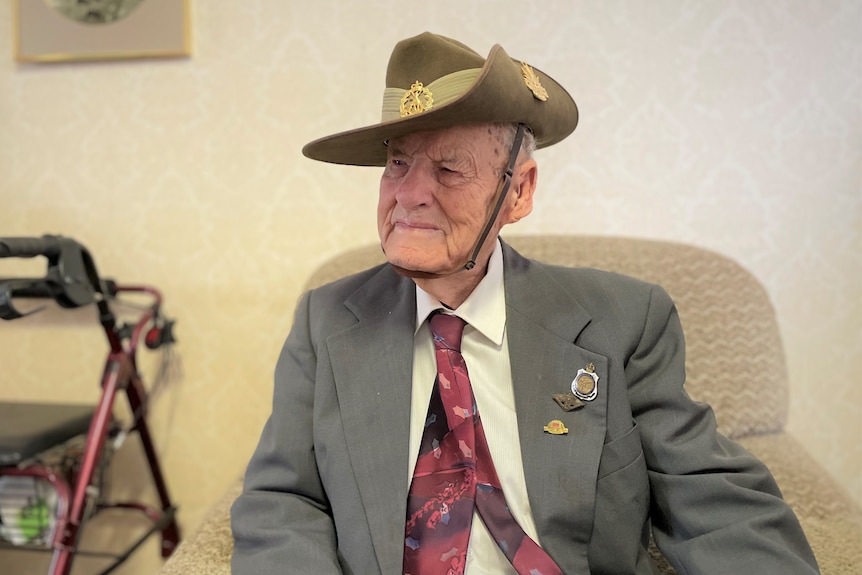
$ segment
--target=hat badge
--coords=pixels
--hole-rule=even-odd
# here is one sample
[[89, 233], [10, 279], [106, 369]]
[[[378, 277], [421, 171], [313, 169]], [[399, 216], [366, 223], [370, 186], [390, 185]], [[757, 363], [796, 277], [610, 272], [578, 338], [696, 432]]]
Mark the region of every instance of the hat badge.
[[430, 90], [418, 80], [412, 84], [410, 89], [406, 91], [401, 99], [399, 113], [402, 118], [427, 111], [433, 107], [433, 96]]
[[531, 66], [523, 62], [522, 61], [521, 66], [522, 74], [526, 85], [537, 99], [544, 102], [548, 100], [549, 96], [547, 90], [542, 85], [538, 76]]

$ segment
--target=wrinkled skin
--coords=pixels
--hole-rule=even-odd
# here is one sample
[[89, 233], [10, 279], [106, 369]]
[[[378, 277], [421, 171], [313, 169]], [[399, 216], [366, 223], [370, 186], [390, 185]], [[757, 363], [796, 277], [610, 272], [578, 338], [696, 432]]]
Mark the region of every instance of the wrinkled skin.
[[504, 225], [518, 221], [530, 213], [537, 176], [536, 162], [522, 153], [515, 168], [509, 193], [472, 270], [463, 269], [492, 209], [500, 179], [510, 152], [502, 127], [485, 125], [472, 125], [412, 134], [390, 140], [387, 164], [381, 177], [378, 208], [378, 230], [381, 244], [389, 262], [403, 269], [437, 275], [433, 277], [413, 277], [417, 284], [453, 309], [462, 303], [483, 277], [498, 234]]

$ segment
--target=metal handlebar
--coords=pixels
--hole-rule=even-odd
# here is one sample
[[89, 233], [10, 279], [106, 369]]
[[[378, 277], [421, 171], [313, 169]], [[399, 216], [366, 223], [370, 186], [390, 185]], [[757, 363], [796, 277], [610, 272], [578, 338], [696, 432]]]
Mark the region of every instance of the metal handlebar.
[[40, 238], [24, 237], [18, 237], [0, 238], [0, 258], [16, 257], [29, 258], [42, 255], [45, 256], [56, 256], [61, 252], [64, 242], [76, 243], [74, 241], [59, 236], [45, 235]]
[[61, 307], [74, 308], [101, 302], [107, 294], [105, 285], [99, 277], [93, 260], [87, 249], [73, 239], [61, 236], [45, 235], [40, 238], [0, 238], [0, 258], [16, 257], [27, 258], [44, 255], [48, 260], [48, 269], [45, 277], [36, 279], [0, 279], [0, 319], [15, 319], [30, 314], [23, 314], [17, 311], [11, 302], [14, 297], [44, 297], [53, 298]]

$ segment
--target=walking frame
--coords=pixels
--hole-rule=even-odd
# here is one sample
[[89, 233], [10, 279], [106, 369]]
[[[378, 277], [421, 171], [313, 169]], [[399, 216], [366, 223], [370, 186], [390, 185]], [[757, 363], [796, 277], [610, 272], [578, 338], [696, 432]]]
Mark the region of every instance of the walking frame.
[[[20, 298], [54, 299], [63, 309], [95, 305], [109, 348], [101, 382], [101, 394], [96, 405], [0, 402], [0, 547], [51, 552], [48, 575], [69, 575], [76, 554], [103, 555], [114, 561], [101, 573], [105, 575], [118, 567], [152, 535], [161, 534], [161, 557], [169, 557], [179, 543], [180, 535], [175, 516], [177, 510], [170, 498], [147, 422], [148, 394], [138, 369], [137, 352], [141, 339], [148, 348], [167, 351], [173, 342], [173, 322], [162, 315], [162, 295], [155, 288], [143, 285], [124, 285], [100, 278], [88, 249], [71, 238], [45, 235], [39, 238], [0, 238], [0, 258], [46, 256], [48, 271], [43, 278], [0, 278], [0, 319], [15, 320], [40, 310], [22, 312], [15, 306]], [[118, 394], [125, 395], [133, 417], [130, 430], [138, 433], [159, 502], [158, 508], [136, 501], [121, 502], [106, 501], [102, 480], [114, 446], [125, 433], [113, 418], [113, 408]], [[148, 517], [149, 529], [119, 553], [91, 553], [77, 549], [85, 522], [101, 510], [112, 509], [135, 509]], [[149, 303], [138, 310], [136, 321], [119, 323], [114, 309], [120, 294], [134, 294], [147, 298]]]

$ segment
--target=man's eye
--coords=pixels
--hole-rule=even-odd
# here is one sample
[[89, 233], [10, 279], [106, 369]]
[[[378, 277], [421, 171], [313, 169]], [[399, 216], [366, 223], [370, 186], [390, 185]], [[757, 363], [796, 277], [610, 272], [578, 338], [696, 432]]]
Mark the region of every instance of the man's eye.
[[408, 165], [406, 161], [399, 159], [393, 158], [389, 158], [386, 165], [385, 170], [385, 174], [391, 177], [394, 176], [401, 177], [406, 173], [408, 169]]

